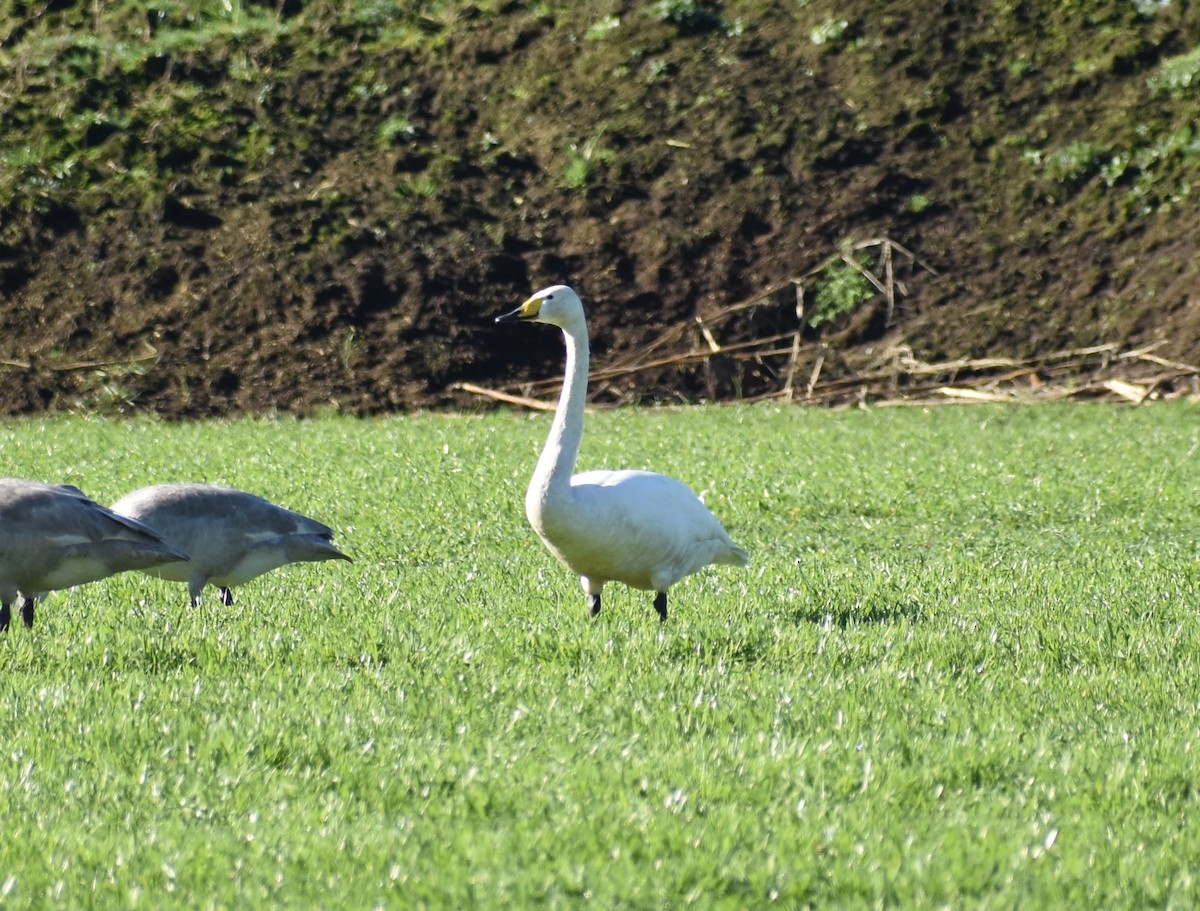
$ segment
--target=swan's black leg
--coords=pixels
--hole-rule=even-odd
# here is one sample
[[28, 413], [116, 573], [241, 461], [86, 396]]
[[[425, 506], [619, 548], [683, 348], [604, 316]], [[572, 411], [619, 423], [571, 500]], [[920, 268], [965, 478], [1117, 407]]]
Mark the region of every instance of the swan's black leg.
[[598, 616], [601, 610], [601, 598], [600, 594], [588, 594], [587, 600], [590, 616], [594, 617]]
[[0, 632], [7, 631], [11, 622], [11, 606], [7, 603], [0, 603]]
[[226, 587], [221, 587], [219, 590], [222, 604], [226, 606], [232, 606], [233, 602], [233, 597], [230, 589]]
[[23, 593], [18, 596], [18, 601], [20, 605], [21, 614], [24, 625], [28, 628], [32, 628], [34, 624], [35, 606], [35, 601], [33, 597]]
[[654, 606], [660, 618], [660, 622], [665, 622], [668, 616], [667, 605], [667, 591], [658, 592], [654, 601]]

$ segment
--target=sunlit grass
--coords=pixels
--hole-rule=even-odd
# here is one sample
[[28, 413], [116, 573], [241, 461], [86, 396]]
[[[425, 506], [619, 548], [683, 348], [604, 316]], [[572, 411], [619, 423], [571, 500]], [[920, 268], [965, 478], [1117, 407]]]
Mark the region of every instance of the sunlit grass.
[[0, 904], [5, 906], [214, 907], [753, 907], [757, 906], [1186, 907], [1196, 902], [1195, 757], [1200, 710], [1196, 548], [1198, 409], [1180, 405], [1140, 409], [1085, 407], [827, 413], [762, 407], [602, 412], [589, 416], [581, 467], [648, 467], [675, 474], [696, 488], [754, 559], [748, 570], [712, 569], [673, 588], [673, 617], [661, 628], [646, 594], [613, 587], [601, 617], [589, 620], [578, 584], [543, 550], [521, 515], [522, 493], [548, 418], [508, 414], [182, 424], [55, 418], [0, 427], [7, 474], [73, 482], [107, 503], [142, 483], [193, 478], [243, 486], [330, 523], [355, 563], [288, 567], [238, 589], [236, 605], [188, 608], [185, 588], [130, 574], [48, 598], [32, 633], [16, 627], [0, 640]]

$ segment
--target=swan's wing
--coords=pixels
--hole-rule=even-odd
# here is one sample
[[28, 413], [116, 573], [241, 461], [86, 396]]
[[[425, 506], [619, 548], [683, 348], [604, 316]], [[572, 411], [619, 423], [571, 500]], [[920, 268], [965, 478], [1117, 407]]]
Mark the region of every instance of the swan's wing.
[[331, 528], [309, 517], [273, 503], [263, 497], [237, 490], [218, 488], [209, 488], [216, 495], [211, 498], [214, 506], [218, 505], [240, 524], [277, 535], [316, 535], [333, 536]]
[[7, 601], [13, 585], [29, 594], [74, 586], [120, 572], [188, 559], [186, 552], [165, 542], [156, 532], [139, 521], [121, 516], [89, 499], [76, 487], [0, 478], [0, 585]]
[[131, 540], [152, 544], [163, 544], [163, 539], [155, 530], [137, 519], [120, 514], [93, 501], [73, 485], [55, 485], [15, 479], [0, 479], [0, 515], [6, 528], [26, 536], [58, 536], [61, 540], [81, 543], [117, 539]]
[[129, 494], [114, 504], [113, 509], [123, 514], [139, 518], [156, 528], [192, 526], [248, 534], [255, 538], [295, 534], [332, 536], [332, 529], [317, 521], [273, 503], [260, 496], [231, 488], [202, 484], [172, 484], [146, 487]]
[[582, 558], [576, 562], [592, 564], [592, 572], [580, 571], [582, 575], [619, 580], [643, 589], [662, 588], [712, 562], [729, 562], [737, 548], [719, 522], [688, 486], [669, 476], [643, 471], [589, 471], [572, 478], [574, 518], [566, 547], [575, 547]]

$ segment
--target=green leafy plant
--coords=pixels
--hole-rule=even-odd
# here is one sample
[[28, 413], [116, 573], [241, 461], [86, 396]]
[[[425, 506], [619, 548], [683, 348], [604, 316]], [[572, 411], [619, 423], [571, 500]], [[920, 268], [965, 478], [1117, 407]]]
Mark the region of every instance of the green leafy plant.
[[711, 31], [722, 26], [722, 19], [712, 4], [699, 0], [659, 0], [649, 7], [648, 12], [654, 18], [675, 25], [681, 32], [696, 33]]
[[618, 16], [614, 15], [608, 15], [595, 22], [590, 26], [585, 34], [585, 38], [593, 41], [602, 40], [606, 38], [620, 27], [620, 20]]
[[440, 187], [438, 180], [433, 176], [427, 173], [420, 173], [409, 180], [400, 182], [396, 187], [394, 192], [398, 198], [411, 199], [427, 199], [436, 195]]
[[581, 146], [572, 142], [567, 149], [567, 159], [563, 172], [563, 182], [572, 189], [584, 189], [592, 182], [598, 167], [615, 161], [615, 154], [599, 146], [599, 137], [594, 137]]
[[92, 380], [75, 403], [76, 410], [88, 414], [97, 414], [112, 417], [131, 413], [137, 410], [140, 395], [137, 389], [137, 379], [146, 375], [150, 368], [146, 362], [133, 362], [126, 364], [108, 364], [94, 370], [91, 375]]
[[825, 20], [812, 30], [810, 34], [810, 39], [813, 44], [818, 45], [830, 44], [840, 41], [847, 31], [849, 24], [847, 20], [843, 19], [830, 18]]
[[862, 303], [871, 298], [875, 292], [874, 287], [859, 269], [839, 258], [831, 262], [823, 271], [823, 281], [818, 285], [814, 298], [814, 306], [808, 320], [809, 327], [815, 328], [853, 310]]
[[923, 194], [914, 194], [908, 199], [907, 208], [911, 213], [918, 214], [929, 208], [934, 203], [929, 197]]
[[378, 138], [381, 145], [387, 146], [409, 141], [416, 137], [417, 129], [411, 119], [404, 115], [396, 115], [383, 122], [378, 129]]
[[1157, 73], [1149, 78], [1148, 85], [1153, 94], [1160, 95], [1181, 96], [1200, 89], [1200, 45], [1186, 53], [1163, 60]]
[[1107, 145], [1089, 141], [1080, 141], [1065, 146], [1051, 153], [1044, 158], [1042, 165], [1044, 177], [1062, 184], [1077, 184], [1101, 170], [1105, 160], [1111, 155], [1111, 149]]

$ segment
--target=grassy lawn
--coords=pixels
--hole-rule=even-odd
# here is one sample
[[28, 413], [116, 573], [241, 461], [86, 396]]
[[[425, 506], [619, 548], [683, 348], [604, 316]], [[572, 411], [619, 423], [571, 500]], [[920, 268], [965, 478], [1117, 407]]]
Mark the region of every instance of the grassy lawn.
[[759, 907], [1192, 907], [1200, 898], [1198, 532], [1200, 407], [1181, 404], [1142, 409], [1089, 406], [828, 412], [752, 407], [597, 412], [589, 417], [580, 467], [652, 467], [691, 483], [754, 559], [749, 570], [712, 569], [672, 589], [672, 619], [661, 628], [646, 594], [611, 585], [601, 617], [589, 621], [579, 584], [543, 550], [522, 516], [521, 497], [549, 419], [512, 414], [180, 424], [56, 418], [0, 426], [6, 474], [75, 483], [105, 503], [144, 483], [188, 479], [240, 485], [330, 523], [356, 563], [288, 567], [235, 591], [236, 605], [188, 608], [185, 588], [130, 574], [49, 597], [32, 632], [16, 627], [0, 640], [0, 905], [7, 907]]

